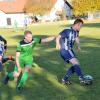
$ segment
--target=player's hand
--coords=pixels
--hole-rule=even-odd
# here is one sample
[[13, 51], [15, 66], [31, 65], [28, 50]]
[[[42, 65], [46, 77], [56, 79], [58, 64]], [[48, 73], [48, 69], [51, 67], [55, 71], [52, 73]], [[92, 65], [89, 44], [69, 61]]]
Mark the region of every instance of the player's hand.
[[78, 47], [77, 51], [80, 52], [82, 51], [80, 47]]
[[61, 46], [60, 45], [56, 45], [56, 49], [59, 50], [61, 49]]
[[6, 55], [7, 50], [5, 48], [4, 52]]
[[18, 72], [14, 72], [14, 78], [15, 78], [19, 77], [20, 73]]

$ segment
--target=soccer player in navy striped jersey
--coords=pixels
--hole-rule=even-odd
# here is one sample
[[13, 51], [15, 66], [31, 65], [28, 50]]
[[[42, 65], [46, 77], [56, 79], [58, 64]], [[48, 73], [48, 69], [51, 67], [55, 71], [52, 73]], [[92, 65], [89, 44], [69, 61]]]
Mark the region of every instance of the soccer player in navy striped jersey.
[[80, 82], [85, 83], [85, 81], [83, 77], [83, 74], [81, 70], [80, 65], [77, 59], [73, 50], [74, 42], [76, 42], [78, 46], [78, 51], [79, 51], [81, 50], [80, 45], [80, 43], [78, 33], [80, 30], [83, 24], [83, 20], [79, 19], [77, 19], [73, 22], [75, 23], [68, 29], [65, 29], [61, 32], [60, 33], [57, 37], [56, 40], [56, 48], [60, 50], [60, 54], [61, 56], [64, 60], [64, 61], [69, 63], [69, 61], [72, 65], [68, 70], [62, 80], [63, 85], [64, 84], [69, 84], [70, 86], [71, 82], [69, 80], [69, 76], [70, 78], [73, 73], [77, 73], [77, 74], [79, 77]]
[[9, 60], [15, 61], [13, 60], [15, 59], [11, 56], [7, 57], [4, 57], [4, 53], [6, 52], [7, 48], [7, 41], [4, 37], [0, 35], [0, 72], [3, 71], [3, 65], [1, 65]]

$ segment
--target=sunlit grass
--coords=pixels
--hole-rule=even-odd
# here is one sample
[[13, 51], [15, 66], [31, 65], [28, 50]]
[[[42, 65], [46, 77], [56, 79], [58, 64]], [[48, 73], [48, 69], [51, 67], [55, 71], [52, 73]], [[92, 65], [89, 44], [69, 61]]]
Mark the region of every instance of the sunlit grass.
[[[61, 79], [70, 65], [65, 63], [64, 62], [61, 58], [58, 51], [55, 48], [55, 42], [48, 43], [44, 44], [41, 44], [36, 47], [33, 52], [34, 57], [34, 61], [33, 66], [30, 73], [29, 78], [22, 93], [17, 95], [16, 90], [16, 82], [14, 81], [10, 81], [7, 86], [3, 85], [0, 81], [0, 100], [99, 100], [100, 86], [100, 70], [99, 72], [100, 66], [100, 21], [98, 22], [92, 22], [94, 23], [87, 21], [80, 32], [80, 39], [82, 50], [82, 52], [78, 53], [75, 47], [75, 51], [79, 59], [81, 66], [82, 69], [85, 74], [89, 74], [93, 76], [94, 77], [94, 81], [93, 85], [89, 86], [81, 86], [78, 80], [78, 78], [75, 74], [71, 79], [71, 80], [73, 84], [70, 86], [64, 86], [60, 83]], [[45, 37], [51, 36], [54, 35], [58, 35], [60, 31], [69, 26], [69, 22], [67, 21], [62, 21], [54, 23], [50, 23], [34, 24], [28, 27], [29, 30], [31, 30], [34, 36]], [[17, 29], [19, 30], [15, 31], [12, 29], [0, 29], [0, 34], [4, 36], [8, 41], [8, 49], [6, 55], [14, 55], [15, 57], [16, 47], [17, 43], [22, 39], [23, 39], [23, 35], [24, 29]], [[8, 68], [12, 67], [12, 64], [5, 63], [5, 70]], [[0, 73], [0, 77], [1, 81], [4, 76], [3, 74], [1, 75]]]

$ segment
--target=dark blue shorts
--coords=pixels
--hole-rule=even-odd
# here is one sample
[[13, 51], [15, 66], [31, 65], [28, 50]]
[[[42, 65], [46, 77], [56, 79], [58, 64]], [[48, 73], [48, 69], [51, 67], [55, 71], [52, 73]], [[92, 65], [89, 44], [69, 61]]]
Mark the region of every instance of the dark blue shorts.
[[61, 49], [60, 52], [60, 54], [64, 61], [68, 62], [69, 64], [69, 60], [73, 59], [71, 58], [76, 58], [75, 54], [73, 50], [69, 50]]

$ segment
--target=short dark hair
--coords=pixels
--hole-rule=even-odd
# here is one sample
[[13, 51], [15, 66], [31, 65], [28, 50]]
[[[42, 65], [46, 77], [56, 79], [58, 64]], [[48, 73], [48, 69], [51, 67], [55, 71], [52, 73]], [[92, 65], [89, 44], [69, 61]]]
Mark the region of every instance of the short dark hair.
[[78, 23], [82, 23], [83, 24], [84, 23], [82, 19], [77, 19], [74, 21], [74, 25]]
[[28, 30], [27, 29], [24, 33], [24, 35], [31, 34], [32, 34], [32, 32]]

